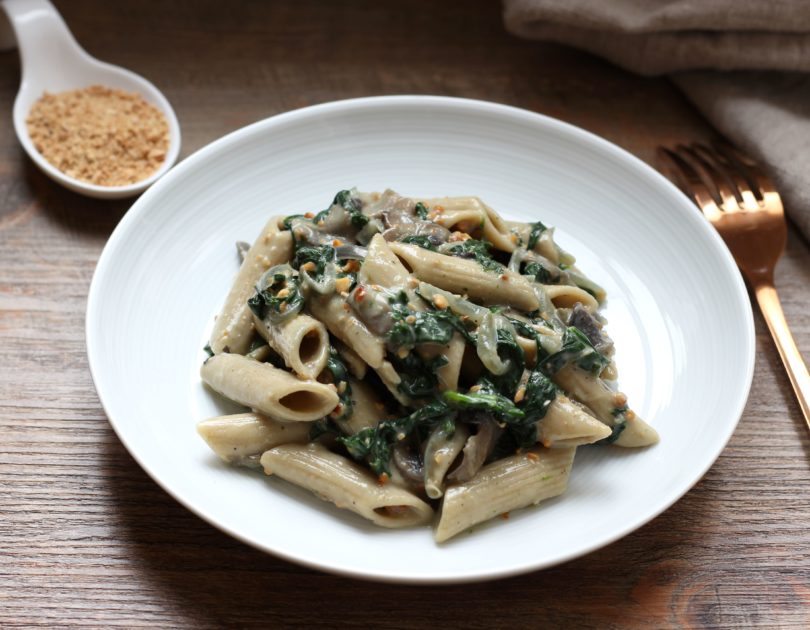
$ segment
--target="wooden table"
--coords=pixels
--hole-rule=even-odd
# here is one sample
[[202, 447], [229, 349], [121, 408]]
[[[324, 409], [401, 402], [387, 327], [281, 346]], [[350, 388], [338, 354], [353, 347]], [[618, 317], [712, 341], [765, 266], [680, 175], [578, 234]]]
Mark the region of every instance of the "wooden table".
[[[231, 539], [179, 506], [142, 471], [115, 437], [100, 406], [88, 371], [83, 332], [86, 295], [98, 254], [130, 202], [95, 202], [64, 191], [38, 172], [25, 157], [11, 130], [11, 110], [19, 79], [17, 54], [0, 53], [0, 212], [0, 626], [306, 627], [419, 628], [554, 627], [618, 628], [707, 627], [810, 627], [810, 441], [762, 318], [756, 314], [757, 360], [751, 397], [737, 432], [715, 466], [689, 494], [647, 526], [602, 550], [553, 569], [493, 583], [442, 587], [378, 585], [319, 573], [278, 560]], [[290, 109], [335, 99], [378, 94], [427, 93], [489, 99], [548, 114], [590, 129], [651, 162], [656, 144], [705, 138], [711, 130], [665, 80], [639, 79], [583, 54], [512, 38], [503, 32], [497, 3], [377, 1], [215, 2], [63, 1], [57, 3], [75, 34], [91, 53], [150, 77], [174, 103], [184, 133], [184, 156], [241, 125]], [[807, 243], [793, 230], [776, 279], [793, 331], [806, 357], [810, 352], [810, 256]]]

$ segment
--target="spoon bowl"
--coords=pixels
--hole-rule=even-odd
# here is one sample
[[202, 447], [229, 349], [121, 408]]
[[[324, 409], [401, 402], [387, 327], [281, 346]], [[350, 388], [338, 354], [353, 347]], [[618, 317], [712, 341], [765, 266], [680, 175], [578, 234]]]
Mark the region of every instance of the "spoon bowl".
[[[2, 4], [16, 36], [22, 64], [22, 80], [13, 106], [13, 121], [16, 134], [21, 144], [34, 163], [47, 175], [70, 190], [92, 197], [109, 199], [129, 197], [141, 193], [170, 169], [179, 155], [181, 140], [180, 128], [174, 110], [163, 94], [149, 81], [129, 70], [97, 60], [80, 46], [55, 8], [48, 0], [5, 0]], [[145, 179], [123, 186], [101, 186], [71, 177], [47, 161], [34, 145], [28, 133], [26, 119], [34, 103], [47, 91], [52, 93], [84, 88], [93, 85], [100, 85], [137, 94], [161, 111], [167, 120], [169, 131], [169, 145], [164, 161], [158, 169]]]

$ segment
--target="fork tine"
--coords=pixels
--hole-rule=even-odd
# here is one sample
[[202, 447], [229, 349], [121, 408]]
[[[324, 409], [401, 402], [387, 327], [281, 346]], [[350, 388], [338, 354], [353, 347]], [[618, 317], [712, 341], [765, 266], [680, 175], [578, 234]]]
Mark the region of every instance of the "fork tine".
[[757, 162], [726, 141], [722, 140], [715, 140], [713, 143], [714, 149], [728, 161], [730, 165], [746, 179], [756, 195], [758, 200], [760, 199], [764, 201], [766, 194], [772, 195], [777, 194], [776, 189], [771, 179]]
[[708, 220], [713, 221], [719, 219], [722, 215], [721, 211], [703, 180], [695, 169], [677, 153], [665, 147], [659, 147], [658, 154], [662, 162], [668, 167], [668, 171], [673, 175], [676, 182], [686, 195], [693, 199]]
[[725, 212], [737, 212], [740, 208], [736, 187], [724, 171], [718, 167], [710, 153], [707, 157], [697, 148], [701, 145], [695, 143], [689, 146], [678, 145], [676, 150], [685, 160], [690, 161], [695, 169], [705, 177], [707, 181], [714, 189], [719, 199], [719, 204]]
[[756, 184], [752, 186], [748, 178], [741, 174], [738, 167], [730, 158], [711, 149], [705, 145], [695, 142], [691, 147], [695, 154], [701, 156], [705, 162], [711, 165], [714, 172], [724, 179], [726, 185], [731, 186], [731, 191], [735, 198], [734, 206], [731, 211], [735, 211], [738, 208], [748, 210], [759, 210], [759, 203], [752, 189], [757, 189]]

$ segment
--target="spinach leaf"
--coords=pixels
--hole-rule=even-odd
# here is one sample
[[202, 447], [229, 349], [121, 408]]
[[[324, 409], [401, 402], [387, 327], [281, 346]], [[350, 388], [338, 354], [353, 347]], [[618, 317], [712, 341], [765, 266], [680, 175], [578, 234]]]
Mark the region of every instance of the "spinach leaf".
[[351, 190], [342, 190], [337, 193], [333, 201], [333, 205], [338, 205], [344, 208], [349, 215], [351, 224], [356, 227], [361, 228], [369, 222], [369, 217], [362, 213], [361, 203], [359, 199], [352, 196]]
[[627, 404], [621, 407], [613, 409], [611, 414], [618, 419], [612, 428], [611, 434], [605, 438], [594, 443], [594, 445], [600, 445], [613, 444], [620, 436], [627, 426], [627, 419], [625, 415], [628, 410]]
[[294, 268], [298, 269], [303, 265], [310, 262], [314, 264], [314, 269], [307, 271], [313, 280], [318, 281], [324, 272], [327, 265], [335, 260], [335, 249], [330, 245], [322, 245], [320, 246], [300, 246], [296, 251], [291, 264]]
[[324, 418], [312, 423], [309, 433], [309, 441], [313, 441], [325, 434], [332, 433], [340, 435], [340, 429], [334, 422], [327, 418]]
[[415, 206], [415, 212], [418, 217], [422, 220], [427, 220], [429, 211], [427, 207], [421, 202], [417, 202]]
[[555, 384], [544, 374], [539, 370], [535, 370], [530, 373], [526, 386], [525, 394], [520, 406], [529, 421], [534, 422], [541, 419], [545, 416], [549, 406], [557, 396], [558, 390]]
[[454, 244], [445, 250], [448, 254], [462, 258], [473, 259], [477, 261], [485, 271], [496, 273], [503, 273], [505, 270], [504, 266], [494, 260], [490, 254], [490, 250], [491, 244], [484, 240], [469, 239]]
[[557, 284], [561, 278], [559, 274], [554, 275], [544, 266], [537, 262], [532, 261], [526, 264], [522, 272], [523, 275], [533, 276], [536, 281], [545, 284]]
[[438, 379], [436, 370], [449, 362], [445, 357], [440, 355], [428, 360], [423, 359], [414, 351], [401, 358], [392, 354], [390, 359], [401, 379], [397, 389], [410, 398], [419, 399], [429, 398], [437, 395]]
[[596, 376], [609, 364], [610, 360], [595, 349], [584, 333], [575, 327], [568, 327], [563, 335], [561, 350], [544, 359], [543, 368], [547, 373], [554, 374], [570, 363], [575, 362], [579, 367]]
[[215, 355], [210, 345], [210, 343], [206, 343], [206, 344], [203, 349], [206, 353], [208, 358], [209, 358]]
[[304, 298], [300, 288], [300, 281], [297, 275], [277, 273], [273, 277], [271, 283], [262, 291], [257, 291], [247, 302], [250, 309], [255, 315], [261, 319], [269, 318], [273, 323], [284, 317], [284, 313], [303, 306]]
[[401, 291], [395, 296], [388, 299], [391, 306], [391, 316], [395, 323], [387, 334], [387, 345], [393, 352], [402, 348], [410, 349], [419, 344], [430, 343], [445, 345], [449, 343], [453, 335], [457, 331], [462, 334], [467, 341], [472, 342], [472, 336], [458, 315], [449, 309], [422, 311], [411, 310], [408, 306], [408, 299], [405, 292]]
[[436, 249], [431, 242], [428, 236], [422, 235], [409, 235], [402, 238], [400, 242], [407, 244], [414, 244], [420, 247], [428, 250], [435, 251]]
[[481, 390], [464, 394], [457, 391], [445, 391], [442, 399], [452, 408], [490, 412], [493, 416], [504, 421], [521, 420], [525, 418], [525, 413], [521, 410], [508, 398], [494, 391], [487, 392]]
[[292, 226], [292, 221], [296, 219], [306, 219], [305, 215], [301, 214], [294, 214], [288, 216], [283, 219], [282, 224], [283, 230], [291, 230]]
[[332, 376], [332, 381], [338, 389], [339, 403], [336, 414], [329, 414], [335, 420], [342, 420], [350, 417], [353, 412], [353, 405], [352, 392], [348, 370], [334, 347], [330, 347], [330, 351], [326, 366]]
[[527, 250], [532, 250], [537, 243], [541, 234], [547, 230], [547, 228], [542, 222], [538, 221], [529, 225], [531, 225], [531, 227], [527, 245]]
[[353, 458], [357, 460], [367, 460], [372, 470], [379, 476], [385, 475], [390, 476], [389, 462], [394, 444], [406, 438], [418, 428], [426, 430], [452, 418], [454, 412], [441, 401], [433, 401], [407, 415], [398, 419], [384, 420], [375, 427], [366, 428], [351, 437], [338, 437], [338, 442], [342, 443]]
[[491, 375], [490, 377], [493, 383], [497, 388], [499, 392], [511, 398], [516, 393], [517, 387], [522, 375], [525, 363], [525, 357], [522, 348], [518, 345], [516, 340], [511, 331], [500, 327], [497, 332], [497, 348], [498, 354], [502, 361], [509, 362], [509, 366], [505, 373], [500, 375]]

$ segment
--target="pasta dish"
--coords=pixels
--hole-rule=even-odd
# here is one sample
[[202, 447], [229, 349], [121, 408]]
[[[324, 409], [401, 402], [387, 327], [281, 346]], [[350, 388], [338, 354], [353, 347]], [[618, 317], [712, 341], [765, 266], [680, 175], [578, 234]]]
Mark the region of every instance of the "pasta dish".
[[368, 194], [346, 189], [322, 212], [271, 218], [253, 244], [237, 243], [242, 263], [212, 331], [200, 377], [212, 389], [250, 411], [201, 421], [197, 430], [217, 455], [230, 464], [259, 468], [386, 528], [435, 523], [435, 541], [442, 542], [479, 523], [564, 493], [577, 447], [588, 445], [646, 446], [659, 441], [656, 431], [629, 408], [626, 396], [615, 388], [614, 347], [598, 309], [606, 292], [577, 268], [574, 257], [555, 243], [553, 229], [541, 223], [508, 222], [475, 196], [411, 200], [392, 191]]

